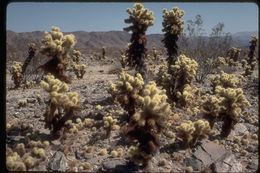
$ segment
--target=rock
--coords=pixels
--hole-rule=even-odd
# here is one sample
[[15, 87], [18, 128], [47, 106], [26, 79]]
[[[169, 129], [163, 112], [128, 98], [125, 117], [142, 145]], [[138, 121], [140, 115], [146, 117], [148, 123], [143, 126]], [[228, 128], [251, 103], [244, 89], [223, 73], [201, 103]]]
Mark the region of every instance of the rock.
[[197, 147], [199, 148], [193, 153], [193, 156], [196, 156], [194, 157], [202, 161], [203, 165], [208, 166], [206, 165], [210, 165], [213, 161], [208, 153], [204, 151], [201, 147]]
[[61, 143], [59, 139], [57, 140], [52, 140], [51, 142], [52, 144], [57, 146], [61, 145]]
[[227, 150], [223, 147], [222, 146], [217, 144], [213, 142], [203, 142], [202, 144], [202, 148], [208, 153], [213, 161], [215, 161], [223, 156], [227, 153]]
[[223, 147], [213, 142], [207, 140], [203, 140], [201, 146], [198, 146], [196, 150], [194, 151], [193, 156], [196, 160], [197, 159], [202, 162], [202, 166], [203, 168], [208, 166], [214, 162], [218, 161], [219, 159], [223, 158], [228, 154], [227, 150]]
[[103, 162], [102, 165], [102, 171], [107, 172], [117, 172], [119, 173], [124, 172], [128, 173], [126, 172], [132, 172], [138, 169], [136, 167], [133, 163], [129, 162], [125, 162], [127, 161], [123, 159], [114, 158], [116, 159], [111, 159]]
[[243, 172], [243, 165], [236, 159], [234, 154], [231, 154], [229, 155], [222, 160], [219, 161], [213, 164], [214, 171], [212, 172]]
[[246, 126], [242, 123], [239, 123], [234, 126], [234, 130], [237, 135], [242, 135], [246, 133], [247, 131], [248, 133], [248, 130]]
[[244, 123], [244, 124], [247, 128], [249, 132], [250, 131], [252, 133], [257, 133], [258, 131], [258, 127], [248, 123]]
[[37, 101], [36, 98], [27, 98], [27, 102], [30, 103], [35, 103]]
[[50, 159], [47, 165], [47, 170], [50, 171], [58, 171], [65, 172], [67, 169], [67, 160], [65, 156], [62, 152], [58, 151], [56, 152], [55, 152], [53, 156]]
[[194, 171], [198, 171], [202, 169], [202, 162], [199, 160], [193, 157], [189, 158], [185, 158], [185, 160], [184, 161], [187, 167], [189, 166], [193, 166], [192, 167]]
[[254, 171], [257, 170], [258, 166], [258, 160], [254, 160], [250, 162], [249, 162], [247, 166], [246, 167], [247, 169], [254, 170]]

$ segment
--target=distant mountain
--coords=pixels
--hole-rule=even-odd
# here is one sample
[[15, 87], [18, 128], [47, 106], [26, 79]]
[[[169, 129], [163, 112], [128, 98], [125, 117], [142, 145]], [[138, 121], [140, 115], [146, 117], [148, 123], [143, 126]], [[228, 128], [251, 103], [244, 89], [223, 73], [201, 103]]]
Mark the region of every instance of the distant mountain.
[[[99, 54], [103, 45], [109, 50], [107, 52], [119, 57], [120, 50], [125, 49], [127, 44], [130, 40], [131, 34], [124, 31], [119, 31], [97, 32], [93, 32], [78, 31], [74, 32], [69, 32], [74, 34], [77, 40], [76, 48], [81, 50], [85, 54]], [[40, 31], [28, 32], [18, 33], [8, 30], [7, 31], [7, 56], [9, 59], [13, 59], [9, 57], [21, 59], [20, 58], [24, 59], [27, 55], [27, 48], [28, 50], [27, 44], [31, 42], [35, 43], [39, 46], [43, 37], [44, 32]], [[232, 35], [234, 43], [232, 46], [241, 47], [249, 47], [249, 42], [251, 35], [257, 35], [257, 31], [252, 32], [239, 32]], [[148, 40], [148, 44], [147, 46], [149, 50], [153, 46], [158, 48], [162, 48], [164, 46], [161, 42], [163, 35], [161, 34], [151, 34], [147, 36]]]
[[252, 31], [254, 32], [238, 32], [232, 35], [234, 42], [235, 43], [233, 43], [235, 47], [245, 47], [249, 46], [249, 41], [252, 35], [253, 36], [258, 36], [258, 32], [256, 31]]

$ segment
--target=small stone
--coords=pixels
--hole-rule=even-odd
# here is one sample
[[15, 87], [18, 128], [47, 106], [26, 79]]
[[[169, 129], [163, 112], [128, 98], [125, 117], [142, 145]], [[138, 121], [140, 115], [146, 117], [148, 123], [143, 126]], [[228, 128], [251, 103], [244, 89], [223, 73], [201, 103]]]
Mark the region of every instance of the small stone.
[[248, 169], [254, 170], [254, 171], [258, 169], [258, 161], [256, 160], [252, 160], [254, 161], [249, 162], [247, 166], [245, 167]]
[[187, 166], [189, 167], [186, 167], [185, 171], [186, 173], [190, 173], [194, 171], [193, 170], [191, 166]]
[[65, 172], [67, 169], [67, 164], [68, 166], [67, 160], [65, 156], [62, 152], [57, 151], [57, 152], [54, 153], [54, 154], [49, 161], [47, 165], [47, 170], [50, 171], [58, 171]]
[[185, 158], [184, 162], [186, 165], [187, 166], [192, 166], [192, 167], [194, 171], [198, 171], [201, 170], [202, 166], [202, 162], [199, 160], [192, 157], [190, 158]]
[[162, 167], [166, 165], [167, 163], [166, 159], [162, 159], [158, 162], [158, 166]]

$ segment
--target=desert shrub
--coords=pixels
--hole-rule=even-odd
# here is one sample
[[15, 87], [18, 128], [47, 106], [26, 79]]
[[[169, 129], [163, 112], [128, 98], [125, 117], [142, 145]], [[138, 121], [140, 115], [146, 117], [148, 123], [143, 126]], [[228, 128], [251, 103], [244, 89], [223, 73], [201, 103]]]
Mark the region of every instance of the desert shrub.
[[145, 167], [147, 166], [149, 161], [159, 148], [159, 135], [166, 127], [167, 118], [171, 115], [170, 105], [167, 101], [166, 91], [157, 88], [155, 82], [151, 81], [144, 88], [142, 95], [140, 99], [142, 107], [132, 116], [129, 124], [124, 127], [124, 135], [129, 139], [133, 141], [137, 140], [136, 152], [134, 152], [133, 158], [141, 161], [142, 165]]
[[123, 108], [128, 112], [128, 116], [131, 117], [135, 112], [137, 107], [141, 92], [144, 86], [144, 81], [142, 77], [139, 73], [134, 76], [132, 76], [124, 71], [122, 71], [119, 75], [119, 81], [115, 84], [111, 82], [109, 82], [109, 87], [108, 92], [111, 94], [115, 101], [119, 102], [122, 107]]
[[168, 57], [167, 56], [168, 66], [168, 71], [172, 70], [170, 66], [173, 65], [175, 60], [176, 60], [178, 53], [178, 47], [177, 42], [182, 31], [183, 31], [184, 23], [182, 18], [185, 12], [177, 7], [174, 7], [174, 8], [170, 10], [164, 9], [163, 12], [163, 21], [162, 23], [163, 27], [162, 31], [165, 32], [164, 37], [162, 41], [163, 42], [166, 49], [167, 49], [167, 53]]
[[146, 69], [145, 59], [147, 55], [147, 51], [146, 47], [147, 39], [145, 33], [146, 32], [148, 27], [153, 25], [154, 21], [154, 19], [153, 12], [148, 9], [144, 8], [144, 6], [140, 3], [135, 3], [132, 9], [128, 8], [127, 11], [128, 15], [129, 13], [129, 18], [125, 19], [125, 23], [130, 24], [132, 24], [131, 25], [123, 29], [128, 32], [132, 30], [132, 35], [131, 37], [129, 46], [127, 50], [126, 49], [127, 59], [128, 65], [131, 67], [135, 67], [136, 71], [142, 75], [145, 79]]
[[47, 75], [44, 80], [40, 83], [42, 88], [49, 93], [50, 99], [46, 106], [46, 111], [44, 115], [45, 117], [45, 127], [51, 129], [54, 133], [58, 131], [64, 124], [64, 123], [74, 115], [75, 115], [75, 111], [79, 108], [80, 101], [79, 98], [79, 94], [76, 92], [69, 92], [69, 88], [67, 84], [57, 79], [52, 75]]
[[12, 79], [15, 85], [15, 88], [17, 88], [21, 86], [22, 78], [22, 66], [20, 62], [18, 62], [14, 61], [10, 69], [10, 72], [12, 76]]
[[51, 58], [51, 60], [40, 66], [46, 73], [50, 73], [54, 75], [57, 78], [68, 83], [70, 82], [70, 81], [66, 75], [64, 74], [67, 67], [68, 61], [69, 53], [73, 48], [76, 42], [75, 36], [73, 34], [63, 35], [63, 34], [58, 27], [52, 27], [52, 28], [51, 32], [45, 32], [44, 39], [43, 37], [42, 44], [43, 44], [40, 48], [40, 53], [47, 56]]

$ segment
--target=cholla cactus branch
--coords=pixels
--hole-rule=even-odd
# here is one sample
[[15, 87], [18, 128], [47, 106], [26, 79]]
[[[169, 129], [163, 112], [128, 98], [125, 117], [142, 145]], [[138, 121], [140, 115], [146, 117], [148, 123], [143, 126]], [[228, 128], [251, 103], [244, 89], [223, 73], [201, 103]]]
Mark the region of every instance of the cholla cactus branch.
[[167, 50], [168, 58], [167, 56], [168, 66], [168, 71], [169, 73], [171, 69], [170, 66], [173, 65], [175, 60], [176, 60], [178, 53], [178, 47], [177, 42], [179, 38], [179, 36], [183, 30], [184, 26], [184, 23], [182, 18], [185, 12], [177, 7], [174, 7], [174, 8], [168, 11], [169, 10], [165, 9], [163, 11], [163, 21], [162, 23], [163, 27], [162, 31], [165, 32], [164, 37], [162, 41], [164, 44]]
[[128, 27], [124, 28], [124, 30], [128, 32], [132, 30], [132, 35], [130, 40], [130, 44], [126, 52], [127, 54], [128, 59], [128, 63], [131, 67], [135, 67], [137, 72], [138, 72], [145, 78], [146, 71], [147, 71], [145, 63], [145, 59], [147, 55], [146, 43], [147, 41], [145, 33], [148, 27], [153, 25], [154, 21], [154, 19], [153, 12], [145, 8], [144, 7], [141, 3], [135, 3], [133, 8], [131, 9], [127, 9], [127, 13], [129, 14], [129, 18], [125, 19], [125, 23], [127, 23], [132, 24]]

